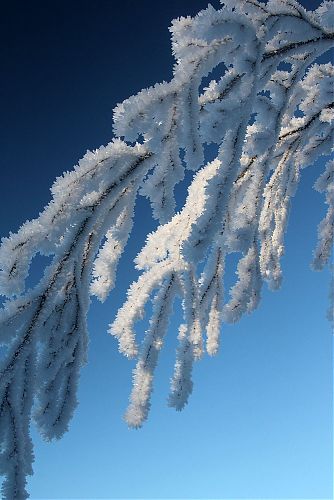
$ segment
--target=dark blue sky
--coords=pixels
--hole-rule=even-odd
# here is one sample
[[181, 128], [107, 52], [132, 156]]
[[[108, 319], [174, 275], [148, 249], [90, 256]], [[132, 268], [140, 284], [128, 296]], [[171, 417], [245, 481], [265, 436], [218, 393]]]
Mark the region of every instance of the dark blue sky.
[[[59, 443], [45, 445], [35, 434], [36, 450], [35, 474], [30, 483], [31, 498], [226, 498], [317, 498], [330, 496], [331, 486], [331, 379], [330, 328], [325, 318], [329, 273], [313, 273], [308, 269], [316, 239], [316, 226], [324, 214], [323, 197], [312, 190], [312, 186], [323, 165], [304, 171], [302, 184], [293, 205], [283, 266], [285, 276], [282, 290], [275, 294], [265, 291], [260, 310], [233, 326], [224, 326], [222, 350], [214, 360], [205, 358], [196, 368], [194, 393], [186, 410], [179, 415], [165, 405], [173, 365], [177, 319], [172, 324], [157, 376], [150, 420], [141, 431], [129, 431], [121, 418], [127, 402], [133, 364], [118, 355], [116, 343], [105, 331], [124, 295], [127, 284], [135, 276], [128, 270], [132, 259], [152, 225], [145, 200], [140, 199], [135, 230], [120, 269], [122, 280], [104, 307], [93, 303], [89, 318], [91, 337], [88, 366], [83, 370], [80, 388], [80, 403], [69, 432]], [[50, 198], [49, 189], [55, 177], [73, 166], [84, 153], [110, 141], [112, 137], [112, 108], [119, 102], [145, 87], [171, 78], [173, 65], [168, 28], [171, 20], [181, 15], [192, 15], [208, 5], [205, 0], [79, 1], [14, 1], [3, 3], [0, 24], [2, 77], [0, 81], [1, 131], [0, 235], [17, 230], [23, 221], [36, 216]], [[302, 4], [314, 7], [320, 2], [308, 0]], [[231, 269], [226, 278], [232, 282], [233, 274]]]
[[[1, 157], [2, 179], [1, 234], [18, 226], [16, 211], [18, 198], [25, 217], [31, 218], [48, 199], [48, 189], [55, 176], [72, 167], [87, 149], [95, 148], [111, 140], [112, 110], [116, 104], [145, 87], [171, 78], [173, 65], [168, 28], [171, 20], [179, 15], [194, 14], [207, 4], [202, 0], [157, 2], [124, 0], [120, 2], [101, 0], [97, 2], [79, 1], [58, 1], [53, 3], [36, 1], [27, 3], [15, 0], [3, 4], [1, 17], [2, 77], [0, 83], [1, 107]], [[35, 203], [25, 199], [24, 194], [28, 188]]]

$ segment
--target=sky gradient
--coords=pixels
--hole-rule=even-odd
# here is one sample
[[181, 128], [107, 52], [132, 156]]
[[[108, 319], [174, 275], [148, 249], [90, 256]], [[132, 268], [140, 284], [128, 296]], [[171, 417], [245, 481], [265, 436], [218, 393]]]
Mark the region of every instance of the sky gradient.
[[[303, 171], [301, 184], [293, 201], [283, 261], [284, 278], [282, 288], [274, 293], [264, 290], [260, 308], [235, 326], [223, 325], [221, 348], [216, 358], [206, 357], [195, 365], [193, 393], [185, 410], [178, 414], [166, 404], [173, 367], [180, 308], [177, 304], [157, 370], [150, 419], [140, 431], [129, 430], [122, 418], [131, 386], [131, 371], [134, 365], [118, 353], [116, 340], [105, 332], [124, 299], [127, 287], [136, 277], [132, 261], [144, 242], [146, 234], [155, 227], [147, 201], [139, 197], [134, 229], [120, 268], [116, 288], [103, 306], [93, 299], [88, 319], [90, 335], [89, 360], [81, 375], [78, 406], [69, 431], [60, 442], [45, 444], [33, 429], [35, 452], [34, 476], [28, 481], [32, 499], [109, 499], [227, 499], [328, 499], [332, 497], [332, 338], [330, 325], [326, 319], [330, 272], [314, 273], [309, 266], [316, 241], [316, 228], [325, 213], [324, 198], [311, 188], [323, 168], [323, 160], [315, 165]], [[112, 139], [112, 109], [119, 102], [149, 85], [171, 78], [173, 65], [168, 28], [172, 19], [181, 15], [193, 15], [208, 4], [203, 0], [120, 2], [101, 0], [97, 3], [61, 0], [52, 4], [36, 1], [30, 4], [14, 0], [3, 7], [0, 35], [3, 52], [3, 76], [1, 80], [1, 173], [0, 234], [5, 236], [19, 228], [23, 221], [36, 217], [50, 198], [49, 188], [56, 176], [71, 168], [86, 151], [107, 143]], [[235, 262], [230, 258], [226, 281], [231, 285], [235, 277]], [[34, 266], [34, 281], [40, 275], [41, 259]], [[138, 326], [138, 335], [145, 330], [145, 321]], [[316, 6], [320, 2], [308, 1], [305, 6]], [[185, 188], [179, 190], [179, 201], [184, 197]]]

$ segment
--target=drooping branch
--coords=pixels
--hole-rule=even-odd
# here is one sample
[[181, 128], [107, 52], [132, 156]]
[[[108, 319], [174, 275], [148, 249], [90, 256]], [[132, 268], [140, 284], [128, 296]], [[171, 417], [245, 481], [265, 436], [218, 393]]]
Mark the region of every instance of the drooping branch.
[[[255, 309], [259, 304], [263, 279], [279, 284], [281, 277], [279, 265], [290, 200], [296, 190], [299, 169], [313, 162], [319, 154], [328, 154], [331, 148], [330, 141], [332, 131], [328, 114], [332, 108], [330, 88], [333, 84], [333, 69], [332, 65], [314, 66], [304, 79], [305, 70], [319, 54], [318, 39], [303, 55], [299, 51], [299, 43], [288, 56], [291, 71], [277, 70], [278, 60], [271, 64], [270, 71], [255, 61], [262, 61], [269, 44], [267, 32], [259, 45], [254, 42], [254, 60], [247, 56], [247, 62], [253, 73], [239, 71], [238, 60], [219, 82], [212, 82], [200, 98], [200, 132], [203, 140], [221, 143], [217, 160], [203, 169], [193, 181], [184, 209], [149, 237], [146, 245], [137, 258], [137, 266], [144, 271], [137, 284], [133, 285], [129, 296], [111, 329], [119, 338], [122, 351], [127, 337], [135, 338], [134, 324], [142, 316], [144, 307], [151, 293], [170, 272], [177, 273], [181, 282], [189, 281], [190, 267], [204, 260], [213, 243], [219, 239], [221, 256], [236, 251], [243, 254], [238, 267], [238, 280], [231, 291], [231, 298], [223, 305], [222, 292], [206, 301], [200, 314], [202, 318], [200, 332], [215, 321], [219, 332], [222, 319], [229, 322], [238, 321], [242, 315]], [[185, 312], [185, 321], [180, 330], [180, 341], [169, 403], [182, 409], [191, 391], [191, 369], [198, 343], [192, 342], [191, 335], [195, 319]], [[221, 283], [224, 265], [222, 265], [215, 279]], [[191, 287], [183, 285], [180, 290], [181, 295], [187, 294]], [[151, 287], [141, 294], [141, 284], [151, 283]], [[267, 226], [268, 220], [268, 206], [275, 219]], [[304, 153], [316, 142], [313, 155]], [[248, 125], [252, 112], [256, 113], [254, 124]], [[305, 115], [300, 119], [294, 116], [297, 109]], [[275, 203], [268, 198], [267, 191], [276, 197]], [[257, 23], [258, 29], [264, 29], [259, 17]], [[276, 180], [274, 190], [268, 177]], [[127, 326], [122, 334], [123, 317]], [[283, 50], [276, 58], [287, 56]], [[131, 304], [136, 296], [136, 310]], [[185, 30], [191, 29], [187, 19]], [[233, 88], [235, 95], [227, 99]], [[266, 251], [270, 258], [263, 259]], [[311, 30], [319, 28], [313, 24]], [[214, 344], [219, 343], [216, 335]], [[258, 76], [254, 69], [258, 66]]]
[[[138, 356], [126, 418], [130, 426], [139, 427], [148, 416], [154, 373], [176, 295], [182, 298], [183, 315], [169, 404], [179, 410], [185, 406], [193, 386], [191, 378], [193, 362], [204, 354], [203, 335], [206, 331], [206, 348], [210, 355], [217, 352], [222, 321], [235, 322], [258, 306], [264, 280], [274, 289], [281, 283], [280, 258], [284, 250], [284, 237], [291, 200], [297, 188], [301, 169], [315, 162], [320, 155], [328, 155], [332, 149], [333, 89], [334, 70], [332, 64], [309, 66], [334, 43], [333, 34], [328, 19], [334, 4], [325, 1], [315, 12], [308, 12], [293, 0], [270, 0], [265, 4], [252, 0], [224, 0], [222, 9], [217, 10], [210, 6], [193, 18], [181, 18], [173, 22], [171, 30], [173, 51], [176, 61], [172, 80], [141, 91], [117, 106], [114, 112], [114, 132], [120, 139], [85, 155], [74, 170], [57, 179], [52, 188], [52, 200], [37, 219], [25, 223], [17, 233], [3, 239], [0, 249], [0, 292], [9, 298], [0, 314], [0, 342], [8, 346], [0, 367], [0, 470], [6, 477], [3, 488], [5, 498], [26, 498], [26, 475], [31, 474], [33, 457], [29, 426], [35, 398], [34, 420], [45, 439], [59, 438], [66, 431], [77, 402], [76, 397], [80, 368], [86, 360], [87, 342], [86, 320], [90, 293], [103, 301], [114, 287], [118, 261], [125, 247], [132, 227], [136, 196], [138, 192], [150, 199], [153, 215], [162, 224], [149, 237], [135, 261], [142, 274], [130, 287], [126, 302], [120, 309], [110, 330], [118, 339], [121, 352], [130, 357]], [[319, 243], [315, 253], [314, 268], [321, 268], [328, 262], [333, 238], [332, 162], [315, 187], [326, 195], [328, 213], [319, 226]], [[25, 288], [31, 261], [38, 252], [53, 257], [40, 283], [30, 291]], [[184, 168], [196, 171], [183, 209], [175, 215], [174, 187], [184, 176]], [[236, 282], [225, 300], [224, 279], [225, 257], [232, 252], [240, 253]], [[142, 346], [137, 347], [135, 325], [143, 316], [146, 303], [153, 299], [153, 312]], [[216, 159], [203, 167], [206, 144], [213, 144], [218, 151]], [[221, 76], [201, 91], [202, 81], [214, 68], [221, 69]]]

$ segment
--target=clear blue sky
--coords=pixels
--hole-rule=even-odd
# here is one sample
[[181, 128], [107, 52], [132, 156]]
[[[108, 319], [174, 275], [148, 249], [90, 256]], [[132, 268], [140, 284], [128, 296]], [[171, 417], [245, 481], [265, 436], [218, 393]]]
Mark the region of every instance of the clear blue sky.
[[[33, 429], [36, 459], [29, 487], [32, 499], [66, 498], [181, 499], [245, 499], [332, 498], [332, 334], [325, 312], [328, 306], [329, 271], [314, 274], [309, 267], [316, 240], [316, 226], [326, 212], [323, 197], [311, 188], [323, 167], [323, 161], [303, 172], [301, 185], [293, 203], [283, 262], [284, 280], [281, 290], [275, 293], [264, 291], [260, 309], [236, 325], [223, 327], [221, 350], [216, 358], [206, 357], [194, 367], [194, 392], [186, 409], [181, 414], [167, 407], [166, 400], [173, 367], [179, 312], [177, 308], [158, 367], [150, 419], [140, 431], [129, 430], [122, 419], [131, 385], [131, 371], [134, 365], [119, 354], [115, 340], [106, 333], [108, 324], [123, 301], [127, 285], [135, 278], [131, 262], [153, 225], [146, 200], [139, 199], [135, 229], [120, 268], [118, 286], [104, 305], [93, 302], [89, 316], [90, 337], [89, 362], [82, 372], [79, 395], [80, 402], [68, 434], [59, 442], [45, 445]], [[168, 26], [174, 17], [195, 13], [208, 4], [205, 0], [141, 1], [97, 1], [22, 2], [13, 0], [2, 7], [1, 45], [3, 49], [1, 88], [1, 173], [0, 234], [16, 231], [24, 220], [35, 217], [49, 199], [49, 187], [56, 176], [71, 168], [85, 152], [109, 141], [112, 137], [111, 120], [114, 105], [143, 88], [171, 77], [172, 63]], [[235, 269], [232, 260], [226, 278], [232, 284]], [[310, 1], [303, 4], [315, 6], [320, 2]]]

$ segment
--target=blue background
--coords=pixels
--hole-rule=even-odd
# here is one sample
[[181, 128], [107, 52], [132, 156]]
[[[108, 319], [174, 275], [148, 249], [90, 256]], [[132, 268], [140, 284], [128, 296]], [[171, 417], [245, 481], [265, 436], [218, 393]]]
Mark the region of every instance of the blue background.
[[[32, 498], [125, 498], [129, 499], [194, 498], [257, 498], [332, 498], [332, 335], [325, 313], [328, 306], [329, 271], [315, 273], [308, 269], [316, 239], [316, 227], [326, 211], [322, 196], [311, 187], [324, 166], [321, 162], [303, 172], [301, 184], [293, 203], [283, 260], [284, 280], [281, 290], [276, 293], [264, 291], [260, 309], [235, 326], [223, 325], [221, 350], [215, 358], [206, 357], [194, 367], [195, 388], [189, 404], [181, 414], [167, 407], [166, 400], [173, 368], [179, 312], [178, 304], [157, 371], [150, 418], [140, 431], [129, 430], [122, 419], [131, 385], [131, 371], [134, 365], [119, 354], [115, 340], [106, 333], [107, 326], [124, 299], [127, 286], [136, 276], [131, 261], [144, 242], [145, 236], [154, 226], [147, 201], [141, 197], [138, 201], [135, 228], [120, 267], [117, 287], [103, 306], [94, 300], [89, 315], [90, 340], [89, 362], [82, 372], [79, 395], [80, 403], [68, 433], [60, 442], [45, 444], [33, 429], [36, 459], [29, 487]], [[143, 88], [171, 78], [173, 61], [167, 27], [172, 19], [181, 15], [193, 15], [207, 4], [205, 0], [184, 0], [164, 2], [123, 0], [119, 2], [101, 0], [100, 1], [14, 2], [3, 4], [0, 35], [2, 51], [1, 106], [1, 204], [0, 231], [3, 236], [18, 229], [23, 221], [37, 216], [50, 197], [49, 188], [55, 177], [71, 167], [85, 152], [109, 141], [112, 136], [112, 108], [119, 102]], [[226, 280], [231, 285], [234, 279], [235, 263], [231, 258]], [[40, 274], [41, 260], [34, 265], [34, 280]], [[314, 8], [320, 2], [310, 1], [302, 4]], [[184, 195], [184, 189], [179, 189], [179, 202]], [[145, 328], [144, 322], [138, 329], [139, 335]]]

